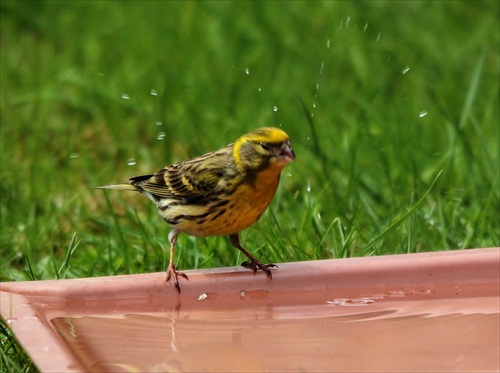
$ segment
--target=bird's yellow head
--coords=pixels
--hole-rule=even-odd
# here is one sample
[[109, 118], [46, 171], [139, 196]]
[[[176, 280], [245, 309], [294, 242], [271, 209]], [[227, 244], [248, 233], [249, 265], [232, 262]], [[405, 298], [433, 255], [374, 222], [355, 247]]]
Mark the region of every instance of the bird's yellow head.
[[291, 146], [289, 136], [281, 129], [269, 127], [266, 127], [257, 129], [242, 136], [234, 143], [233, 154], [237, 166], [239, 170], [256, 171], [261, 170], [269, 166], [273, 166], [282, 169], [286, 164], [295, 160], [295, 155]]

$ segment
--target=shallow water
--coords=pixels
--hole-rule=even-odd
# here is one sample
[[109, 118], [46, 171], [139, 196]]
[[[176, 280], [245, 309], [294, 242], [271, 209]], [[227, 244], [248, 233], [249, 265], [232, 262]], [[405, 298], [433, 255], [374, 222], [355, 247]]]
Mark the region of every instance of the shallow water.
[[[169, 371], [198, 372], [343, 371], [497, 371], [499, 367], [500, 320], [498, 290], [491, 285], [441, 288], [431, 287], [395, 289], [381, 292], [376, 289], [360, 289], [355, 293], [332, 297], [326, 293], [308, 294], [291, 292], [272, 298], [265, 292], [243, 292], [230, 296], [206, 294], [190, 302], [179, 302], [175, 307], [165, 308], [162, 298], [136, 299], [117, 299], [113, 301], [113, 312], [66, 317], [56, 317], [51, 320], [52, 324], [87, 371]], [[132, 313], [120, 313], [120, 309], [132, 309], [139, 303], [147, 307]], [[87, 300], [87, 310], [94, 308], [88, 302], [100, 302]]]
[[180, 296], [163, 273], [66, 280], [0, 284], [0, 314], [41, 371], [95, 372], [102, 371], [269, 372], [419, 371], [500, 371], [500, 248], [290, 263], [282, 263], [271, 281], [264, 274], [233, 267], [186, 271], [190, 280], [183, 282]]

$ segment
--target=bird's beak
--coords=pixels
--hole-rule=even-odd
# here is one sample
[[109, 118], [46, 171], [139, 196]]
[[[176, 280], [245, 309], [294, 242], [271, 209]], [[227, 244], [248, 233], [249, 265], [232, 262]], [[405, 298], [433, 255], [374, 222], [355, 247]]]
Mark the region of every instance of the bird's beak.
[[289, 141], [287, 141], [283, 143], [283, 144], [280, 148], [278, 158], [279, 161], [283, 163], [287, 163], [295, 161], [296, 156], [293, 150]]

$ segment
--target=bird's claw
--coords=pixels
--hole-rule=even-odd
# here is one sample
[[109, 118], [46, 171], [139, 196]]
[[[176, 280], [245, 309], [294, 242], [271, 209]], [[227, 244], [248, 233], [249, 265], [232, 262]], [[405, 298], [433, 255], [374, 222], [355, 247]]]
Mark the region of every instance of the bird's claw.
[[241, 264], [242, 267], [247, 268], [253, 270], [254, 273], [259, 269], [263, 271], [267, 276], [270, 279], [272, 279], [272, 274], [270, 268], [277, 268], [279, 267], [275, 264], [261, 264], [261, 263], [257, 261], [253, 261], [249, 262], [246, 261]]
[[172, 277], [175, 286], [179, 294], [181, 293], [180, 284], [179, 286], [178, 277], [179, 275], [187, 280], [189, 280], [188, 276], [184, 273], [176, 270], [174, 265], [172, 264], [168, 267], [167, 271], [166, 282], [168, 282]]

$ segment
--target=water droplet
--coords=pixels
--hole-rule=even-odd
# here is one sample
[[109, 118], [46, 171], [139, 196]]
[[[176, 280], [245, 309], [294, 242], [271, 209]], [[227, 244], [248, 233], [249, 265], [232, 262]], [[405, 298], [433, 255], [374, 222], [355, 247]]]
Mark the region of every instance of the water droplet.
[[327, 42], [326, 47], [329, 48], [330, 48], [330, 39], [327, 39]]
[[313, 103], [312, 106], [314, 108], [316, 108], [316, 103]]
[[259, 87], [258, 90], [260, 92], [263, 90]]
[[154, 89], [153, 88], [150, 92], [151, 95], [156, 96], [158, 95], [157, 91]]
[[311, 191], [311, 186], [309, 181], [308, 181], [306, 189], [309, 194]]
[[248, 68], [246, 68], [245, 71], [245, 72], [248, 76], [250, 73]]
[[162, 122], [160, 121], [155, 121], [156, 126], [161, 126], [162, 124]]
[[163, 132], [159, 132], [157, 138], [157, 140], [161, 140], [160, 141], [165, 139], [166, 133], [162, 131]]
[[379, 41], [381, 37], [381, 33], [379, 33], [376, 38], [376, 42], [380, 42]]
[[421, 118], [426, 116], [428, 113], [424, 110], [425, 111], [421, 111], [419, 114], [420, 119]]
[[402, 73], [403, 75], [407, 73], [410, 69], [409, 65], [408, 67], [407, 65], [402, 71]]
[[407, 291], [403, 290], [392, 290], [394, 291], [389, 291], [384, 294], [386, 297], [391, 298], [403, 298], [408, 296], [409, 295]]
[[97, 73], [98, 76], [102, 77], [106, 76], [102, 73]]
[[276, 106], [274, 106], [273, 109], [273, 111], [277, 112], [278, 111], [278, 107]]
[[346, 28], [350, 27], [349, 26], [350, 21], [350, 17], [348, 16], [346, 20]]
[[209, 296], [205, 293], [204, 293], [200, 295], [199, 296], [197, 299], [198, 301], [207, 299], [208, 297]]
[[130, 96], [127, 94], [123, 93], [121, 97], [121, 98], [126, 100], [130, 99]]
[[246, 295], [246, 294], [245, 290], [241, 290], [243, 291], [240, 291], [240, 295], [243, 299]]
[[327, 301], [327, 304], [333, 305], [346, 306], [365, 306], [374, 303], [374, 300], [372, 299], [363, 298], [359, 299], [350, 299], [338, 298], [340, 299], [335, 299], [332, 301]]
[[127, 165], [130, 166], [136, 165], [136, 163], [135, 159], [131, 158], [127, 160]]
[[79, 154], [77, 153], [71, 153], [69, 157], [72, 159], [80, 157], [79, 156]]
[[363, 32], [367, 32], [366, 31], [368, 27], [368, 23], [365, 23], [365, 24], [363, 28]]

